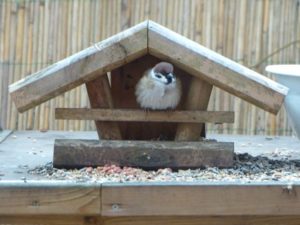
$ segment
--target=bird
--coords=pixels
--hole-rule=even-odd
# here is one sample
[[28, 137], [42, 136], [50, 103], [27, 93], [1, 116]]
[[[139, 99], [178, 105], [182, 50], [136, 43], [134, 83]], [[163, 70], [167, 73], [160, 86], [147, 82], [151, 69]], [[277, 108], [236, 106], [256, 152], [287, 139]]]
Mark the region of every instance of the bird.
[[160, 62], [152, 68], [145, 71], [140, 79], [137, 83], [135, 87], [135, 93], [137, 102], [141, 108], [148, 110], [167, 110], [176, 108], [180, 101], [181, 97], [181, 82], [174, 74], [174, 69], [173, 65], [167, 62]]

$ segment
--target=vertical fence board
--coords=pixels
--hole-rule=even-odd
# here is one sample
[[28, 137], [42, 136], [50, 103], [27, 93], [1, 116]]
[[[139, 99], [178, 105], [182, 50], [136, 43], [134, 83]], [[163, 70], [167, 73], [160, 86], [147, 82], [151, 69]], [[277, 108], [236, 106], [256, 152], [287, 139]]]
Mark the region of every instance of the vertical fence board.
[[[151, 19], [189, 38], [265, 75], [264, 68], [267, 64], [290, 63], [300, 63], [300, 5], [299, 0], [280, 0], [276, 1], [264, 0], [245, 0], [237, 1], [215, 0], [210, 1], [200, 0], [123, 0], [115, 1], [103, 0], [99, 1], [91, 0], [31, 1], [5, 0], [0, 2], [0, 91], [1, 95], [0, 104], [1, 109], [0, 118], [0, 124], [7, 129], [48, 129], [71, 130], [83, 130], [96, 129], [90, 121], [54, 121], [54, 107], [89, 107], [88, 98], [84, 86], [78, 87], [71, 91], [22, 114], [17, 112], [7, 93], [8, 85], [59, 60], [142, 21], [146, 19]], [[286, 113], [283, 108], [278, 115], [274, 116], [226, 93], [214, 87], [209, 106], [209, 110], [235, 110], [236, 120], [235, 125], [208, 125], [208, 131], [231, 133], [271, 135], [291, 135], [291, 131], [286, 118]]]

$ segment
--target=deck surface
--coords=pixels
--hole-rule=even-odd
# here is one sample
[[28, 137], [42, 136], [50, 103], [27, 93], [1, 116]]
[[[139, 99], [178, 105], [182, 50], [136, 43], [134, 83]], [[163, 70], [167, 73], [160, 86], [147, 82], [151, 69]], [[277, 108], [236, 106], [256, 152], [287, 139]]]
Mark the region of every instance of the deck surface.
[[[100, 224], [141, 225], [148, 224], [149, 219], [156, 224], [172, 224], [185, 225], [190, 224], [221, 225], [247, 224], [251, 225], [280, 224], [292, 225], [299, 224], [300, 216], [300, 203], [299, 199], [300, 187], [300, 182], [258, 182], [254, 183], [198, 182], [116, 182], [110, 183], [84, 182], [53, 180], [26, 173], [28, 170], [52, 161], [54, 139], [58, 138], [87, 139], [97, 139], [97, 132], [59, 132], [49, 131], [44, 133], [36, 131], [18, 131], [8, 136], [0, 145], [0, 224], [9, 224], [13, 225], [28, 224], [36, 225], [46, 224], [59, 225], [63, 224], [96, 225]], [[209, 138], [214, 138], [220, 141], [234, 141], [236, 153], [248, 153], [254, 156], [263, 155], [273, 158], [274, 152], [280, 152], [283, 158], [288, 155], [290, 159], [300, 159], [300, 141], [293, 137], [234, 136], [228, 135], [209, 135]]]
[[[27, 173], [28, 170], [52, 161], [54, 140], [67, 138], [74, 139], [97, 139], [97, 132], [72, 132], [50, 131], [46, 132], [32, 131], [18, 131], [10, 134], [0, 145], [0, 178], [2, 181], [9, 180], [21, 180], [25, 178], [28, 180], [44, 180], [47, 178], [36, 175], [32, 175]], [[254, 136], [230, 135], [223, 135], [209, 134], [208, 138], [223, 141], [235, 142], [235, 153], [248, 153], [254, 156], [261, 155], [271, 157], [275, 152], [279, 152], [281, 157], [288, 155], [293, 159], [300, 159], [300, 141], [295, 137], [276, 137]]]

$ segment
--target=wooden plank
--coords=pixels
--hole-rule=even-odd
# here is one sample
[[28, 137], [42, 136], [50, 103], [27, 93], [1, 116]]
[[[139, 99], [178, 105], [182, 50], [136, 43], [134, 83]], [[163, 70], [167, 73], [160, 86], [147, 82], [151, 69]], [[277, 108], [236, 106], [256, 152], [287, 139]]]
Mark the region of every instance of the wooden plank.
[[[202, 111], [149, 111], [133, 109], [98, 109], [76, 108], [56, 108], [55, 113], [56, 119], [90, 120], [107, 121], [128, 121], [151, 122], [173, 122], [196, 123], [210, 122], [213, 123], [234, 123], [234, 112]], [[200, 136], [198, 136], [198, 140]]]
[[[196, 77], [192, 79], [188, 93], [187, 98], [185, 102], [184, 109], [189, 110], [207, 110], [207, 108], [213, 86], [206, 82]], [[178, 125], [175, 140], [182, 141], [194, 141], [198, 140], [201, 136], [205, 137], [205, 124], [198, 124], [184, 123]], [[232, 119], [232, 123], [234, 120], [234, 113], [232, 113], [233, 118]]]
[[202, 142], [181, 142], [159, 141], [108, 141], [65, 139], [56, 139], [54, 146], [54, 154], [53, 163], [55, 167], [62, 168], [75, 168], [87, 166], [102, 166], [108, 164], [113, 164], [121, 166], [127, 166], [138, 167], [148, 169], [162, 168], [166, 167], [175, 168], [196, 168], [208, 166], [219, 167], [230, 167], [233, 163], [233, 157], [234, 143], [230, 142], [215, 142], [210, 141]]
[[0, 184], [0, 214], [3, 215], [74, 215], [100, 215], [100, 203], [99, 186], [95, 185], [91, 185], [60, 182], [35, 182], [29, 181], [25, 182], [21, 181], [21, 182], [14, 181], [8, 182], [2, 181]]
[[[112, 109], [113, 108], [113, 104], [111, 92], [107, 75], [104, 75], [86, 83], [87, 92], [89, 97], [90, 103], [92, 108], [108, 108]], [[103, 122], [95, 120], [95, 123], [99, 139], [115, 139], [119, 140], [122, 139], [121, 132], [119, 127], [117, 123], [111, 122], [107, 122], [103, 121]], [[57, 111], [56, 109], [55, 114]]]
[[108, 225], [149, 225], [149, 221], [151, 221], [151, 225], [220, 225], [239, 225], [243, 224], [252, 225], [299, 225], [300, 216], [273, 216], [223, 216], [219, 217], [209, 216], [202, 217], [196, 216], [188, 217], [190, 216], [168, 216], [170, 217], [162, 216], [164, 217], [156, 216], [146, 216], [124, 217], [82, 217], [74, 216], [70, 217], [54, 216], [0, 216], [0, 224], [19, 225], [29, 224], [32, 225], [79, 225], [91, 225], [95, 224]]
[[216, 86], [257, 106], [272, 113], [276, 114], [280, 109], [288, 90], [286, 87], [271, 80], [229, 59], [182, 36], [156, 23], [149, 21], [148, 44], [150, 54], [162, 59], [167, 60], [175, 64], [179, 67], [193, 75], [205, 80], [211, 84]]
[[20, 112], [23, 112], [73, 88], [83, 83], [96, 78], [99, 74], [103, 74], [127, 63], [147, 53], [147, 21], [146, 21], [131, 28], [109, 38], [58, 62], [11, 85], [9, 89], [12, 98]]
[[204, 225], [239, 225], [243, 224], [252, 225], [299, 225], [300, 216], [217, 216], [219, 217], [209, 216], [202, 217], [196, 216], [171, 216], [167, 217], [153, 216], [139, 216], [129, 217], [104, 217], [102, 220], [102, 225], [149, 225], [149, 221], [151, 221], [151, 225]]
[[181, 185], [175, 183], [171, 184], [161, 184], [145, 183], [142, 187], [140, 183], [138, 184], [103, 184], [102, 189], [102, 215], [111, 217], [124, 216], [220, 216], [299, 216], [300, 208], [299, 194], [300, 186], [296, 184], [289, 189], [287, 185], [204, 185], [194, 183], [190, 185], [186, 183]]
[[95, 225], [99, 224], [100, 218], [101, 217], [87, 216], [76, 216], [78, 215], [69, 216], [45, 215], [41, 215], [43, 216], [37, 215], [28, 216], [24, 215], [16, 215], [12, 216], [1, 216], [0, 219], [0, 224], [15, 225], [22, 225], [26, 224], [35, 225]]

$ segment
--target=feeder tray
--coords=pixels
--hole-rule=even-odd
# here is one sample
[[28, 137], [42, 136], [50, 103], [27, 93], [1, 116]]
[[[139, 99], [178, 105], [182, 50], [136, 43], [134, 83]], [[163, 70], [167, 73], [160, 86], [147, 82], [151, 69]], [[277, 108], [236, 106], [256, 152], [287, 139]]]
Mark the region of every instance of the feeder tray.
[[[55, 167], [73, 168], [87, 166], [101, 166], [107, 164], [115, 164], [121, 166], [133, 166], [148, 169], [154, 169], [168, 167], [176, 169], [181, 168], [194, 168], [210, 166], [217, 167], [229, 167], [233, 165], [234, 143], [230, 142], [220, 142], [206, 140], [205, 123], [234, 123], [234, 112], [207, 111], [212, 89], [214, 85], [263, 109], [275, 114], [279, 111], [288, 89], [277, 83], [174, 32], [151, 21], [146, 21], [65, 59], [10, 86], [10, 94], [20, 113], [40, 104], [81, 84], [85, 84], [91, 105], [90, 109], [57, 108], [55, 111], [56, 119], [94, 120], [100, 140], [79, 140], [61, 139], [55, 141], [53, 162]], [[173, 111], [154, 111], [146, 112], [137, 105], [134, 93], [135, 85], [141, 77], [144, 71], [162, 61], [168, 61], [174, 65], [174, 73], [182, 82], [183, 94], [179, 106]]]

